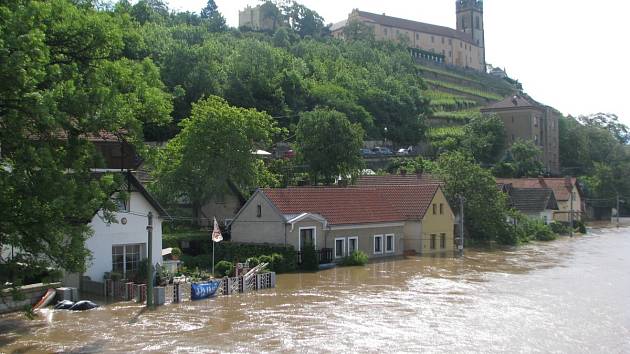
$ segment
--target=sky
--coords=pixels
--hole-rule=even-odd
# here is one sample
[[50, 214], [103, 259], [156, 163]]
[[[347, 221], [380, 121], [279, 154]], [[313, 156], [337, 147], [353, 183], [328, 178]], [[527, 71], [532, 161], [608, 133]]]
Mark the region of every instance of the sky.
[[[626, 96], [630, 82], [630, 40], [626, 22], [630, 3], [619, 0], [484, 0], [484, 14], [487, 63], [506, 69], [509, 76], [520, 81], [528, 94], [538, 101], [551, 106], [566, 114], [579, 115], [603, 112], [617, 114], [623, 123], [630, 125], [630, 97]], [[376, 13], [455, 28], [455, 0], [297, 0], [324, 17], [326, 23], [338, 22], [346, 18], [353, 8]], [[256, 6], [261, 0], [215, 0], [229, 26], [238, 27], [238, 11], [249, 5]], [[169, 0], [169, 6], [173, 9], [199, 12], [207, 0]]]

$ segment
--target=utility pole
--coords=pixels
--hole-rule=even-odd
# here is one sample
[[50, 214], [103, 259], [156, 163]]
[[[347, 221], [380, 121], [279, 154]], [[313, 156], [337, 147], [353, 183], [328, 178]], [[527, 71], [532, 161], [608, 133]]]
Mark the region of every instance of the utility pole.
[[574, 223], [573, 204], [574, 196], [573, 191], [571, 191], [570, 198], [570, 237], [573, 237], [574, 235]]
[[459, 247], [459, 255], [462, 256], [464, 255], [464, 203], [465, 199], [462, 195], [458, 195], [459, 200], [460, 204], [459, 209], [460, 209], [459, 230], [459, 236], [460, 240]]
[[148, 235], [148, 242], [147, 247], [148, 251], [147, 264], [147, 293], [146, 304], [147, 308], [153, 308], [153, 281], [152, 248], [152, 240], [153, 220], [153, 216], [150, 210], [148, 214], [148, 226], [146, 227]]
[[620, 224], [620, 202], [619, 195], [617, 192], [616, 201], [616, 227], [619, 228]]

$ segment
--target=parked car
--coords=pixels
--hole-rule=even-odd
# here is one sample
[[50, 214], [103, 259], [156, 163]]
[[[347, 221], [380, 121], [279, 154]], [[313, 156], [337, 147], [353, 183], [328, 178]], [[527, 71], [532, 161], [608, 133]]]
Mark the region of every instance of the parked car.
[[389, 148], [383, 147], [376, 147], [371, 150], [375, 153], [375, 154], [385, 156], [389, 156], [393, 155], [393, 153]]
[[366, 148], [361, 148], [360, 151], [361, 156], [366, 157], [375, 156], [376, 154], [375, 152], [371, 150]]
[[401, 148], [397, 150], [396, 155], [401, 156], [407, 156], [412, 154], [413, 152], [413, 148], [414, 147], [410, 146], [407, 148]]

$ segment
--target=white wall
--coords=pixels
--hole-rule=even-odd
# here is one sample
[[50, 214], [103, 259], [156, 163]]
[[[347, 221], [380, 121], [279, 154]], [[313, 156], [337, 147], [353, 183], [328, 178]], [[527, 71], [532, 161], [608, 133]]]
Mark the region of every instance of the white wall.
[[[147, 246], [147, 230], [148, 218], [145, 216], [150, 210], [153, 214], [153, 259], [152, 264], [162, 263], [161, 251], [162, 247], [162, 221], [158, 213], [139, 192], [131, 192], [130, 197], [130, 213], [120, 212], [116, 213], [117, 223], [107, 224], [101, 218], [103, 212], [96, 213], [89, 226], [94, 230], [94, 235], [86, 241], [86, 248], [92, 252], [92, 259], [87, 261], [87, 269], [84, 275], [89, 277], [94, 281], [102, 281], [104, 273], [112, 271], [112, 246], [127, 244], [144, 244], [144, 256], [146, 260]], [[124, 225], [120, 222], [122, 218], [126, 218], [128, 222]]]

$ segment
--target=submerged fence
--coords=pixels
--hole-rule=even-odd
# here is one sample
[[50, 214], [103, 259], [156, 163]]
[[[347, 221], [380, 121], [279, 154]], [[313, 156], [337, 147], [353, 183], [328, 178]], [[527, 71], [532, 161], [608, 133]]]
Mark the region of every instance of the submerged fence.
[[[275, 272], [270, 272], [266, 273], [254, 274], [247, 277], [243, 276], [235, 277], [228, 277], [212, 280], [212, 282], [220, 282], [213, 296], [231, 295], [239, 293], [244, 293], [271, 288], [275, 288], [276, 282], [276, 276]], [[145, 302], [146, 298], [147, 288], [146, 284], [136, 284], [132, 282], [120, 281], [106, 280], [104, 286], [104, 295], [114, 300]], [[154, 303], [158, 305], [188, 301], [192, 300], [192, 284], [202, 284], [204, 283], [181, 282], [164, 286], [159, 286], [154, 288]]]

